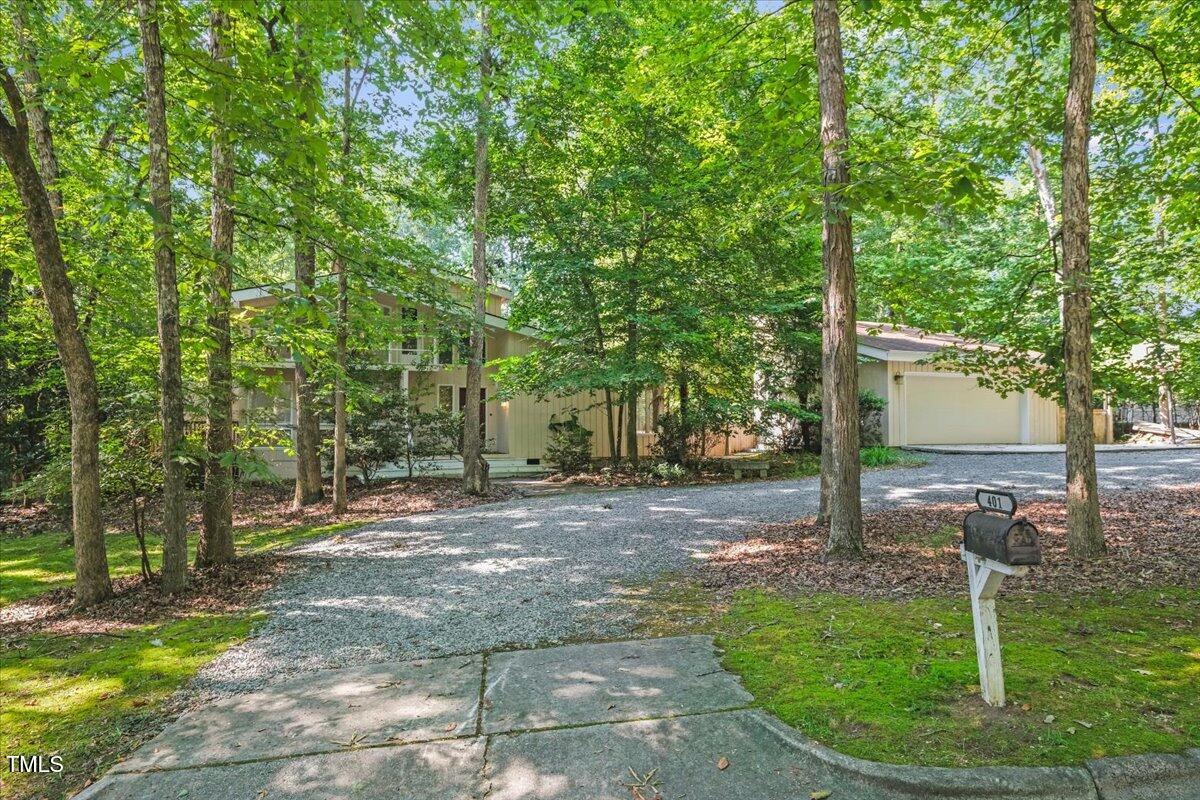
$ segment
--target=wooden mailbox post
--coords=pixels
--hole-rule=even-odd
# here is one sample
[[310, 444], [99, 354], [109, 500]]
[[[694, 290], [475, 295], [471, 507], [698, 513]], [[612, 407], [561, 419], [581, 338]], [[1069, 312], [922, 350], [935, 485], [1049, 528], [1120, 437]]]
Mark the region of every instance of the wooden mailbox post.
[[1021, 576], [1027, 573], [1029, 566], [1041, 562], [1041, 549], [1036, 527], [1024, 519], [1014, 519], [1017, 506], [1015, 498], [1011, 493], [980, 489], [975, 494], [980, 510], [969, 513], [963, 521], [964, 542], [959, 551], [966, 565], [970, 592], [982, 699], [993, 707], [1003, 707], [1006, 701], [995, 602], [995, 597], [1004, 578], [1009, 575]]

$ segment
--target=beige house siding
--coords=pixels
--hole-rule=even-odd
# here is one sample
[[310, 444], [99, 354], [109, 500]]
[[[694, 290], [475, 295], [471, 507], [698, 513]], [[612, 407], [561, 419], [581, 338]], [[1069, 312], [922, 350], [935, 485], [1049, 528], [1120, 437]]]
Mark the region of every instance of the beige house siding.
[[[982, 409], [966, 398], [959, 404], [953, 398], [932, 408], [920, 404], [927, 391], [962, 392], [967, 385], [964, 374], [939, 369], [933, 364], [889, 360], [886, 364], [887, 386], [882, 395], [889, 399], [886, 414], [886, 441], [895, 447], [913, 443], [908, 434], [908, 423], [914, 420], [919, 434], [941, 426], [951, 431], [961, 432], [972, 440], [994, 439], [993, 443], [1007, 441], [1037, 444], [1055, 443], [1060, 441], [1057, 428], [1058, 404], [1028, 390], [1020, 395], [1009, 395], [1007, 401], [989, 397], [979, 399], [986, 408]], [[906, 385], [907, 375], [929, 375], [935, 373], [946, 378], [915, 378], [916, 381], [947, 380], [942, 387], [927, 386], [925, 390], [909, 390]], [[980, 424], [989, 421], [985, 418], [989, 412], [1001, 414], [990, 435], [974, 433]], [[1005, 416], [1011, 406], [1015, 406], [1016, 428]], [[869, 373], [876, 379], [878, 368], [870, 365]], [[983, 413], [984, 419], [970, 417]], [[948, 411], [956, 416], [949, 418], [945, 416]]]

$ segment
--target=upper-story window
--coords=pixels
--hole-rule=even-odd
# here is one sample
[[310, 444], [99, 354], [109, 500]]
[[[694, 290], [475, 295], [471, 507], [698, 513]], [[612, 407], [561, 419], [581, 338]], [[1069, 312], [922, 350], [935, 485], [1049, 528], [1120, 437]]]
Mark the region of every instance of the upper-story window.
[[452, 336], [444, 334], [437, 339], [437, 357], [439, 365], [450, 365], [454, 363], [454, 340]]
[[419, 338], [417, 329], [418, 321], [418, 309], [414, 307], [403, 307], [399, 309], [401, 323], [403, 327], [403, 337], [400, 348], [402, 354], [415, 354], [419, 352]]

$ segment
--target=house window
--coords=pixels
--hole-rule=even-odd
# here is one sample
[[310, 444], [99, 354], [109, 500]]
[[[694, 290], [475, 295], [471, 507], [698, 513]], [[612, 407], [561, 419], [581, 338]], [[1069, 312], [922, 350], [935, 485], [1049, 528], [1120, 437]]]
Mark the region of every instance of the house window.
[[438, 364], [443, 365], [449, 365], [454, 363], [454, 341], [452, 337], [444, 335], [436, 340], [437, 344], [437, 352]]
[[444, 384], [438, 385], [438, 404], [440, 409], [445, 411], [454, 412], [455, 394], [455, 386]]
[[286, 380], [272, 390], [253, 389], [249, 394], [248, 403], [251, 419], [258, 424], [277, 425], [291, 425], [294, 421], [294, 399], [293, 382]]
[[414, 307], [404, 307], [399, 310], [404, 337], [401, 342], [401, 352], [407, 354], [416, 354], [419, 350], [419, 339], [417, 335], [418, 309]]

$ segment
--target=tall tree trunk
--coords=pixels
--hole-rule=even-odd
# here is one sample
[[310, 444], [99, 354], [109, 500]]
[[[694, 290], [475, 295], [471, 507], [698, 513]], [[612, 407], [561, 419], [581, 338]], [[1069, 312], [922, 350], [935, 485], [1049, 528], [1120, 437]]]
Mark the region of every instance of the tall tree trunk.
[[829, 483], [829, 535], [826, 547], [826, 556], [840, 558], [858, 557], [863, 552], [860, 475], [856, 319], [856, 294], [851, 220], [842, 195], [850, 180], [846, 152], [849, 139], [845, 98], [844, 71], [837, 0], [814, 0], [813, 15], [819, 84], [824, 197], [823, 252], [827, 325], [823, 326], [823, 385], [829, 393], [828, 417], [822, 423], [830, 428], [828, 465]]
[[45, 301], [50, 314], [56, 344], [67, 387], [71, 424], [71, 489], [76, 583], [74, 603], [80, 607], [93, 605], [112, 596], [101, 516], [98, 444], [99, 430], [98, 394], [94, 366], [80, 328], [51, 202], [29, 151], [29, 124], [19, 91], [6, 66], [0, 62], [0, 80], [12, 114], [12, 123], [0, 112], [0, 149], [21, 201]]
[[139, 18], [146, 87], [146, 107], [150, 160], [150, 193], [155, 215], [153, 222], [160, 358], [160, 412], [163, 442], [163, 550], [162, 587], [166, 593], [178, 593], [186, 587], [187, 551], [184, 465], [176, 456], [184, 443], [184, 410], [181, 366], [179, 303], [173, 234], [163, 52], [159, 35], [157, 0], [139, 0]]
[[609, 458], [611, 463], [614, 467], [618, 465], [620, 458], [618, 439], [615, 416], [616, 416], [615, 406], [611, 388], [606, 386], [604, 390], [606, 410], [606, 421], [607, 437], [609, 445]]
[[829, 313], [828, 308], [828, 291], [823, 293], [822, 332], [822, 369], [821, 392], [821, 426], [819, 498], [817, 525], [828, 525], [830, 521], [830, 513], [831, 477], [834, 472], [831, 417], [832, 395], [832, 384], [825, 377], [828, 373], [829, 367], [826, 357], [827, 350]]
[[[346, 383], [348, 325], [348, 276], [344, 259], [339, 255], [335, 260], [335, 270], [337, 274], [337, 292], [335, 360], [333, 469], [333, 514], [345, 514], [348, 508], [347, 485], [347, 438]], [[346, 184], [351, 143], [350, 132], [350, 118], [352, 109], [351, 86], [351, 61], [348, 55], [343, 63], [343, 123], [341, 153], [343, 158], [342, 173], [342, 183]]]
[[488, 283], [486, 256], [488, 195], [490, 180], [488, 157], [492, 69], [490, 46], [490, 32], [486, 3], [480, 3], [481, 50], [479, 64], [480, 92], [475, 143], [475, 183], [473, 213], [473, 311], [470, 335], [470, 355], [467, 368], [463, 456], [464, 490], [472, 494], [485, 494], [489, 489], [488, 466], [482, 454], [482, 433], [480, 429], [480, 394], [485, 331], [484, 324]]
[[1058, 227], [1057, 210], [1057, 205], [1046, 168], [1043, 154], [1038, 146], [1030, 142], [1027, 146], [1027, 156], [1034, 179], [1040, 205], [1046, 225], [1048, 238], [1052, 243], [1055, 241]]
[[[294, 368], [296, 395], [296, 475], [293, 507], [297, 509], [320, 502], [324, 497], [320, 464], [320, 428], [316, 408], [315, 387], [309, 373], [306, 353], [295, 353]], [[310, 303], [315, 304], [315, 243], [299, 230], [293, 237], [296, 291]]]
[[[1172, 384], [1172, 367], [1165, 351], [1165, 347], [1169, 335], [1170, 317], [1167, 282], [1165, 277], [1158, 287], [1157, 305], [1160, 352], [1159, 413], [1166, 427], [1171, 444], [1179, 444], [1175, 423], [1175, 405]], [[1160, 195], [1157, 200], [1154, 213], [1155, 225], [1155, 235], [1160, 255], [1166, 257], [1168, 239], [1165, 221], [1166, 197]], [[1155, 139], [1156, 145], [1162, 137], [1161, 118], [1155, 117]]]
[[1059, 289], [1059, 320], [1061, 326], [1063, 319], [1063, 294], [1061, 290], [1062, 279], [1059, 263], [1059, 228], [1058, 215], [1055, 198], [1042, 152], [1039, 147], [1031, 142], [1027, 146], [1027, 155], [1033, 176], [1047, 230], [1047, 236], [1054, 267], [1054, 280]]
[[[596, 356], [600, 363], [605, 363], [607, 359], [607, 345], [597, 300], [592, 281], [586, 274], [580, 274], [580, 280], [581, 286], [588, 301], [594, 334], [596, 338]], [[614, 406], [611, 387], [604, 387], [606, 419], [606, 429], [610, 461], [615, 468], [619, 462], [617, 438], [618, 433], [614, 423]]]
[[[1160, 287], [1158, 295], [1158, 329], [1162, 351], [1159, 356], [1163, 360], [1160, 367], [1159, 404], [1160, 415], [1167, 430], [1170, 444], [1179, 444], [1174, 418], [1175, 405], [1171, 379], [1171, 371], [1165, 347], [1169, 334], [1169, 306], [1165, 282]], [[1160, 243], [1165, 244], [1165, 233], [1160, 220], [1159, 229]]]
[[[320, 502], [324, 496], [320, 460], [320, 428], [316, 407], [316, 389], [310, 377], [307, 360], [309, 353], [300, 352], [294, 359], [294, 371], [296, 394], [296, 475], [293, 507], [297, 509]], [[295, 216], [293, 236], [295, 291], [310, 304], [315, 304], [315, 276], [316, 266], [315, 243], [304, 231], [310, 223], [310, 203], [305, 192], [311, 192], [314, 173], [311, 154], [305, 153], [300, 187], [294, 193]], [[296, 49], [295, 81], [299, 109], [298, 120], [302, 147], [306, 149], [310, 146], [306, 106], [308, 93], [312, 91], [311, 77], [307, 72], [307, 55], [303, 49], [301, 27], [298, 23], [294, 33]]]
[[1064, 338], [1068, 552], [1073, 559], [1090, 559], [1102, 555], [1106, 550], [1098, 502], [1092, 411], [1089, 182], [1088, 157], [1089, 128], [1096, 68], [1095, 51], [1095, 14], [1092, 0], [1070, 0], [1070, 67], [1065, 109], [1062, 163]]
[[209, 307], [206, 322], [211, 343], [207, 358], [207, 400], [202, 528], [197, 548], [196, 565], [202, 567], [225, 563], [235, 558], [232, 525], [233, 490], [232, 468], [222, 463], [222, 458], [233, 451], [232, 380], [232, 349], [230, 331], [234, 221], [232, 202], [235, 166], [233, 143], [226, 118], [229, 102], [230, 58], [225, 39], [230, 21], [225, 11], [214, 8], [210, 16], [210, 56], [219, 75], [213, 83], [212, 119], [214, 127], [211, 152], [211, 176], [212, 188], [210, 240], [213, 261], [209, 284]]
[[[625, 447], [629, 464], [634, 467], [638, 466], [640, 458], [638, 446], [637, 404], [639, 395], [639, 388], [631, 383], [626, 386], [624, 394], [626, 407], [624, 423]], [[638, 325], [630, 319], [627, 323], [627, 334], [626, 351], [627, 363], [632, 364], [636, 358], [638, 345]]]
[[[625, 352], [626, 368], [631, 370], [638, 361], [640, 329], [636, 317], [640, 302], [640, 284], [636, 278], [628, 281], [628, 294], [626, 310], [626, 331]], [[624, 432], [626, 453], [630, 465], [636, 468], [640, 460], [637, 436], [637, 406], [639, 387], [632, 383], [625, 386], [624, 397], [626, 406]], [[632, 261], [632, 269], [636, 270], [640, 266], [642, 258], [642, 250], [640, 246]]]
[[626, 403], [625, 428], [626, 448], [631, 466], [637, 467], [640, 461], [640, 456], [638, 446], [637, 404], [640, 393], [637, 388], [631, 385], [627, 391]]

